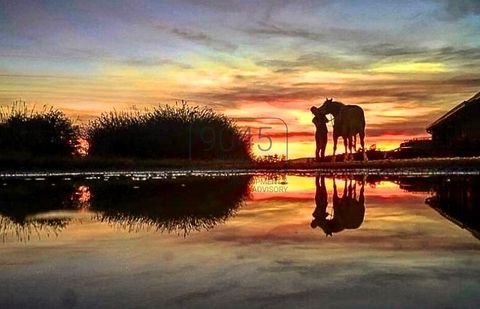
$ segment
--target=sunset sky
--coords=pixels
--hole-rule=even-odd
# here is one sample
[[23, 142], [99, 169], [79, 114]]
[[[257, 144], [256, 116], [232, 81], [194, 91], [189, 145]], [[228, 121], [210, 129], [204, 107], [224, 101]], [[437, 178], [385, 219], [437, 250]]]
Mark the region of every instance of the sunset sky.
[[[327, 96], [346, 103], [361, 105], [367, 114], [367, 146], [374, 144], [383, 149], [392, 149], [405, 139], [426, 136], [425, 127], [455, 105], [480, 91], [480, 1], [429, 0], [417, 1], [266, 1], [234, 0], [212, 1], [199, 0], [151, 1], [42, 1], [0, 0], [0, 105], [8, 105], [18, 99], [40, 106], [46, 104], [58, 107], [81, 123], [105, 111], [168, 104], [183, 99], [193, 104], [206, 105], [231, 117], [279, 117], [287, 123], [289, 135], [289, 158], [313, 156], [313, 126], [309, 109], [311, 105], [321, 105]], [[284, 146], [279, 129], [275, 132], [274, 151], [282, 153]], [[257, 127], [277, 120], [260, 119], [249, 124]]]

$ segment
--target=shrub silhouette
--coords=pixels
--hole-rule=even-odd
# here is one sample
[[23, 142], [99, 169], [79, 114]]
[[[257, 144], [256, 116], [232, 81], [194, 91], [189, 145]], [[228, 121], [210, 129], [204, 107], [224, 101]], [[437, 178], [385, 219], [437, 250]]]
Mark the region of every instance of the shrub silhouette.
[[29, 157], [38, 156], [70, 156], [76, 153], [78, 142], [78, 129], [64, 113], [58, 110], [44, 106], [41, 111], [36, 111], [35, 108], [29, 109], [25, 103], [21, 102], [16, 102], [10, 107], [0, 109], [0, 149], [2, 149], [2, 156], [25, 156]]
[[209, 108], [194, 106], [190, 106], [185, 102], [171, 106], [156, 107], [152, 111], [138, 112], [140, 111], [120, 112], [115, 111], [103, 114], [89, 124], [86, 134], [86, 138], [89, 144], [89, 156], [105, 156], [143, 158], [208, 159], [251, 159], [250, 142], [240, 131], [230, 119], [223, 115], [218, 114]]

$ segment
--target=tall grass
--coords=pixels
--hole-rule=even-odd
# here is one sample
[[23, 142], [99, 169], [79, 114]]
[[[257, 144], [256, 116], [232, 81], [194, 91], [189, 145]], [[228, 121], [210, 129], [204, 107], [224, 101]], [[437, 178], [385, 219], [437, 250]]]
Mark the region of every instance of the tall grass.
[[12, 106], [0, 108], [0, 142], [1, 156], [13, 156], [17, 157], [70, 156], [77, 152], [78, 140], [78, 127], [74, 126], [71, 120], [62, 112], [52, 107], [43, 106], [42, 110], [36, 110], [35, 107], [30, 108], [23, 102], [15, 102]]
[[251, 159], [250, 142], [240, 131], [230, 119], [205, 107], [191, 106], [182, 100], [182, 103], [171, 106], [161, 106], [149, 111], [112, 112], [104, 113], [88, 125], [86, 132], [86, 138], [89, 144], [89, 156], [105, 156], [143, 158], [207, 159]]

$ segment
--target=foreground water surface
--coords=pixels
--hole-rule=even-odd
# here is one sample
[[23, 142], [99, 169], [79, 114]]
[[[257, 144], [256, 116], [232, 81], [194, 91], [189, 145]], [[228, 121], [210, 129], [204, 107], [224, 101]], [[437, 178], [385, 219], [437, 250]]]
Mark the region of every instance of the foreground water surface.
[[480, 178], [471, 175], [403, 176], [326, 176], [318, 174], [297, 174], [211, 175], [192, 175], [81, 177], [4, 177], [0, 182], [0, 307], [155, 307], [159, 306], [244, 307], [349, 307], [409, 307], [413, 306], [446, 307], [477, 307], [480, 303]]

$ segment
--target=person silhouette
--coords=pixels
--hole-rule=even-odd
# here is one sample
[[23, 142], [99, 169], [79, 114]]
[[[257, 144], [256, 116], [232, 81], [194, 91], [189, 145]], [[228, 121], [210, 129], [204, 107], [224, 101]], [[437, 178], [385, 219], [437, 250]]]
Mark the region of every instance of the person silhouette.
[[318, 161], [325, 159], [325, 152], [328, 139], [328, 131], [327, 126], [328, 120], [325, 114], [321, 113], [317, 107], [311, 106], [311, 111], [314, 116], [312, 120], [316, 128], [315, 137], [316, 145], [315, 156], [315, 160]]
[[325, 219], [328, 215], [327, 211], [328, 201], [328, 197], [327, 190], [325, 184], [325, 176], [316, 175], [315, 182], [316, 186], [315, 201], [316, 207], [312, 215], [315, 218], [321, 219]]
[[[327, 190], [325, 184], [325, 177], [316, 175], [316, 190], [315, 199], [316, 207], [312, 215], [314, 218], [311, 223], [311, 228], [319, 227], [325, 232], [326, 236], [331, 236], [335, 233], [338, 233], [344, 229], [341, 223], [338, 218], [334, 217], [330, 219], [326, 218], [330, 215], [326, 212], [328, 204], [328, 195]], [[334, 195], [333, 199], [334, 207], [339, 204], [339, 200], [338, 195]]]

